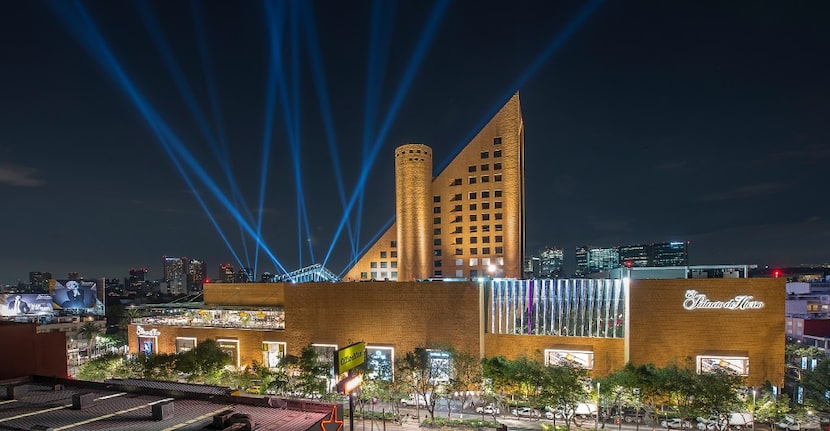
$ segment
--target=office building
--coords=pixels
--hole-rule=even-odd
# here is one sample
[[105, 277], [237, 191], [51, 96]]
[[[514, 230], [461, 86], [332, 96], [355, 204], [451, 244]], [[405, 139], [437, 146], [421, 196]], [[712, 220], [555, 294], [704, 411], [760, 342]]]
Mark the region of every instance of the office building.
[[189, 294], [201, 292], [206, 278], [206, 265], [204, 261], [199, 259], [192, 258], [187, 261], [187, 293]]
[[163, 282], [166, 287], [167, 293], [174, 295], [184, 295], [187, 291], [187, 278], [185, 269], [186, 263], [186, 258], [165, 256], [163, 259]]
[[219, 276], [216, 282], [229, 283], [233, 283], [235, 280], [235, 269], [233, 265], [229, 263], [220, 264], [219, 269]]
[[543, 278], [558, 278], [564, 274], [562, 270], [564, 263], [564, 250], [554, 247], [547, 247], [540, 251], [540, 276]]
[[605, 271], [609, 271], [620, 266], [620, 258], [619, 253], [616, 247], [605, 247], [607, 248], [596, 247], [580, 246], [575, 250], [576, 260], [576, 274], [579, 276], [585, 276]]
[[524, 129], [518, 94], [516, 93], [441, 172], [433, 177], [433, 150], [423, 144], [405, 144], [394, 150], [396, 221], [365, 253], [342, 279], [346, 281], [385, 280], [408, 281], [432, 278], [522, 277], [524, 249]]
[[670, 242], [654, 244], [652, 247], [653, 259], [651, 266], [680, 266], [689, 265], [688, 252], [688, 242], [682, 241], [674, 241]]

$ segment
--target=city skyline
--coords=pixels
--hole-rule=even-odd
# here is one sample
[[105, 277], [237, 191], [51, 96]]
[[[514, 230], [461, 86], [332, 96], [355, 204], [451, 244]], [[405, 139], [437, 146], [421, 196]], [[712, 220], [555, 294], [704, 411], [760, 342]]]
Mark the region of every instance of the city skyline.
[[[150, 2], [124, 7], [103, 2], [82, 3], [127, 78], [230, 200], [235, 200], [223, 168], [230, 167], [243, 201], [237, 212], [258, 214], [264, 141], [271, 142], [260, 238], [287, 271], [322, 261], [337, 274], [394, 216], [393, 151], [398, 145], [417, 142], [434, 148], [434, 175], [516, 90], [521, 93], [525, 127], [527, 256], [550, 244], [566, 250], [566, 260], [576, 247], [689, 241], [692, 264], [751, 264], [783, 266], [829, 263], [830, 226], [821, 167], [830, 156], [824, 119], [830, 114], [829, 60], [818, 53], [830, 40], [820, 18], [830, 6], [821, 2], [763, 5], [747, 2], [713, 6], [654, 2], [518, 2], [320, 3], [243, 4]], [[254, 242], [190, 167], [191, 189], [135, 99], [72, 25], [73, 2], [15, 2], [0, 19], [5, 66], [0, 73], [0, 187], [6, 199], [0, 285], [28, 279], [29, 271], [77, 272], [86, 277], [125, 277], [131, 267], [149, 267], [151, 279], [161, 274], [162, 256], [189, 256], [205, 260], [211, 277], [223, 263], [255, 261]], [[270, 41], [275, 36], [284, 48], [284, 89], [274, 83], [273, 115], [267, 117]], [[216, 158], [192, 111], [196, 105], [209, 129], [226, 143], [224, 158]], [[347, 199], [361, 189], [347, 226], [342, 227], [341, 185]], [[281, 271], [261, 252], [257, 273]], [[329, 160], [332, 135], [339, 156]], [[214, 218], [231, 247], [224, 242], [210, 217]], [[378, 147], [372, 163], [367, 163], [374, 144]]]

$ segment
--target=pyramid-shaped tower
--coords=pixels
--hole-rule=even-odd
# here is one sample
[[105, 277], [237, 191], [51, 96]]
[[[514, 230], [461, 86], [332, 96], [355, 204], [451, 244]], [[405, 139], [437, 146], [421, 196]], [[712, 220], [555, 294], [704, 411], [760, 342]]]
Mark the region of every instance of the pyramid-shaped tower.
[[344, 277], [343, 281], [386, 280], [409, 281], [428, 278], [466, 278], [489, 277], [521, 278], [524, 249], [524, 134], [518, 92], [499, 111], [437, 176], [431, 178], [433, 154], [428, 146], [420, 144], [406, 144], [395, 149], [396, 183], [396, 219], [394, 224], [373, 244]]

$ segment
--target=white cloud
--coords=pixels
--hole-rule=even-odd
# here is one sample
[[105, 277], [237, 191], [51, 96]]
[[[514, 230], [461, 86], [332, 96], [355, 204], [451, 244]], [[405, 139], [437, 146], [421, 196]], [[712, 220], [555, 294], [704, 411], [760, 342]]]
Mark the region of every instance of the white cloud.
[[0, 163], [0, 184], [4, 184], [19, 187], [39, 187], [45, 185], [45, 180], [37, 177], [37, 170], [33, 168], [5, 163]]

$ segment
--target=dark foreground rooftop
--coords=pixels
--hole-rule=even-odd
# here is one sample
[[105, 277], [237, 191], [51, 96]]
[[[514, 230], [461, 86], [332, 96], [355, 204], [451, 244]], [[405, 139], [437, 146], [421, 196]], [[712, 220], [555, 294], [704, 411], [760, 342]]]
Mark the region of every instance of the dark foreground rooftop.
[[0, 382], [0, 430], [178, 430], [262, 430], [297, 431], [320, 430], [322, 421], [335, 412], [342, 418], [339, 405], [308, 401], [253, 397], [241, 397], [224, 394], [219, 390], [202, 388], [194, 390], [193, 385], [169, 383], [160, 384], [137, 381], [111, 381], [104, 383], [34, 378]]

